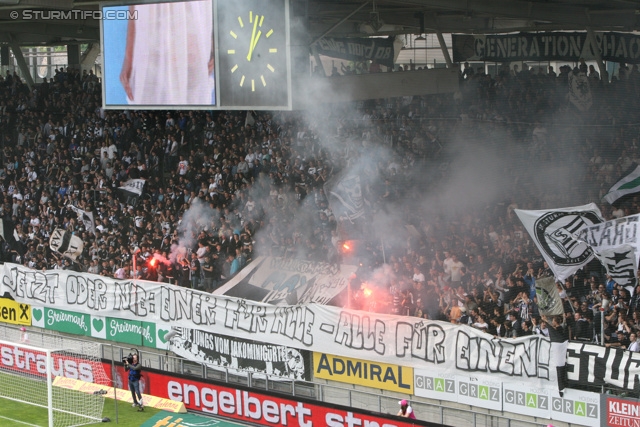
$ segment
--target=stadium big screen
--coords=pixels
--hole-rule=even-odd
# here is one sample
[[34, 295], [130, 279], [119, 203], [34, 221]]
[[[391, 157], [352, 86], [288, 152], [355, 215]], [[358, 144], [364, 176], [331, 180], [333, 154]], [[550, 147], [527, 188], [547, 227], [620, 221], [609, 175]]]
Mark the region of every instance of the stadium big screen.
[[109, 4], [101, 6], [104, 15], [117, 18], [102, 21], [103, 83], [104, 108], [159, 109], [291, 109], [290, 45], [288, 0], [242, 0], [236, 1], [194, 0], [177, 2]]

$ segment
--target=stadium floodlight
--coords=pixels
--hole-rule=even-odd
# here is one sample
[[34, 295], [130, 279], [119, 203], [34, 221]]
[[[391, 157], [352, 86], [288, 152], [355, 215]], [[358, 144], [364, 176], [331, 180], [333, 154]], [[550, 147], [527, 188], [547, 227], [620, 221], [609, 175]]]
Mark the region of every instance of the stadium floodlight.
[[104, 405], [104, 393], [87, 393], [53, 385], [54, 379], [61, 376], [69, 379], [101, 384], [106, 386], [110, 383], [99, 358], [98, 343], [82, 342], [64, 343], [64, 350], [39, 347], [10, 341], [0, 340], [0, 352], [3, 356], [0, 360], [0, 397], [37, 407], [41, 411], [48, 411], [48, 427], [77, 426], [101, 422]]

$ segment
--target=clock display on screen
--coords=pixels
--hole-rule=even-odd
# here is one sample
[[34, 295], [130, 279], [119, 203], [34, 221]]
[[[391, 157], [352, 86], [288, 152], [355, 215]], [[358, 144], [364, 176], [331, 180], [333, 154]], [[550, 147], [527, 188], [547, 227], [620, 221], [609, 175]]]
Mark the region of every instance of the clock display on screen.
[[244, 0], [230, 4], [218, 1], [218, 56], [220, 64], [218, 68], [220, 97], [222, 106], [287, 107], [289, 98], [287, 56], [287, 20], [284, 0]]

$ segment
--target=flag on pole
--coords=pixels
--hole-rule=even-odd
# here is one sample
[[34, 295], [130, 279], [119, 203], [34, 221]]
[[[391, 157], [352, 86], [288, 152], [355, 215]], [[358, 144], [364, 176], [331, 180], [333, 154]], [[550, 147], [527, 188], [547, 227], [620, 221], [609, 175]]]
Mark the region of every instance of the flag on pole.
[[536, 293], [540, 315], [563, 315], [564, 311], [563, 302], [558, 291], [554, 277], [550, 276], [548, 277], [540, 278], [536, 280]]
[[252, 111], [247, 111], [246, 116], [245, 122], [245, 126], [251, 126], [255, 125], [255, 119], [253, 114]]
[[589, 80], [585, 72], [579, 72], [575, 73], [571, 71], [568, 76], [569, 90], [569, 100], [579, 111], [584, 112], [589, 110], [593, 103]]
[[85, 211], [72, 205], [68, 205], [67, 207], [74, 211], [78, 215], [78, 219], [82, 221], [84, 225], [86, 230], [94, 234], [95, 234], [95, 225], [93, 213], [88, 211]]
[[640, 192], [640, 166], [634, 163], [623, 177], [615, 183], [603, 197], [604, 200], [613, 205], [615, 203], [624, 196], [634, 194]]
[[84, 243], [82, 239], [63, 229], [56, 228], [51, 235], [50, 240], [50, 248], [54, 251], [59, 253], [64, 256], [72, 259], [75, 261], [82, 253], [84, 247]]
[[329, 205], [337, 221], [338, 231], [342, 239], [347, 240], [355, 240], [364, 238], [365, 216], [364, 199], [359, 175], [347, 175], [331, 179], [324, 185], [325, 193], [328, 197]]
[[125, 205], [136, 206], [138, 203], [139, 199], [142, 195], [143, 189], [146, 181], [143, 179], [130, 179], [118, 188], [120, 195], [120, 199]]
[[558, 280], [562, 281], [587, 264], [594, 256], [593, 251], [588, 244], [577, 239], [576, 235], [581, 229], [603, 221], [601, 213], [596, 204], [592, 203], [587, 205], [547, 210], [522, 210], [516, 209], [515, 211], [522, 223]]

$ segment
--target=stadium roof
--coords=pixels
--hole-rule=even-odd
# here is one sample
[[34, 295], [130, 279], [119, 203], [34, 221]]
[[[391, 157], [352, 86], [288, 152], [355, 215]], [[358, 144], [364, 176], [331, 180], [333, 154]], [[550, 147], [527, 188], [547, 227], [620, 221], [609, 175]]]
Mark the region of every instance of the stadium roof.
[[[310, 41], [325, 35], [349, 37], [372, 35], [417, 34], [440, 32], [447, 33], [499, 33], [520, 31], [585, 30], [589, 27], [596, 31], [633, 31], [640, 28], [640, 1], [635, 0], [392, 0], [358, 1], [338, 0], [291, 0], [293, 14], [300, 17], [308, 16]], [[0, 0], [0, 43], [16, 43], [20, 45], [46, 45], [95, 42], [100, 38], [99, 19], [45, 19], [43, 15], [36, 15], [33, 11], [60, 11], [79, 10], [98, 11], [99, 1], [49, 0]]]

